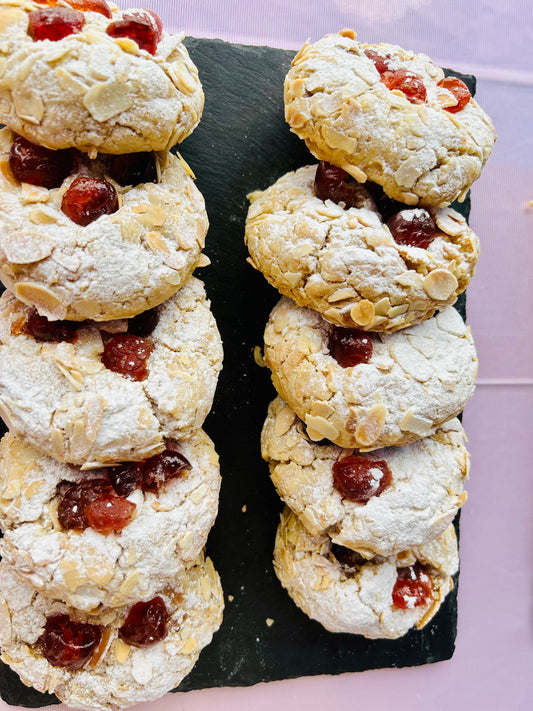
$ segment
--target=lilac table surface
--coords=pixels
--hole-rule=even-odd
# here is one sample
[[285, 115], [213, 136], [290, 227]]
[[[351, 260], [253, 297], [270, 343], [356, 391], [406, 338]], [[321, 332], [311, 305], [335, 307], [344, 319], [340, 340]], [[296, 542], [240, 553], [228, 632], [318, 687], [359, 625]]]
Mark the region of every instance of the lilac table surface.
[[[259, 684], [248, 688], [225, 688], [170, 694], [158, 701], [138, 706], [150, 711], [269, 711], [273, 708], [313, 711], [361, 706], [377, 711], [468, 711], [531, 710], [533, 703], [533, 516], [533, 331], [530, 324], [533, 304], [533, 196], [533, 5], [528, 0], [193, 0], [175, 2], [146, 0], [144, 4], [160, 14], [167, 30], [199, 37], [216, 37], [232, 42], [295, 49], [328, 33], [352, 26], [364, 42], [392, 42], [430, 55], [436, 63], [478, 76], [477, 100], [492, 117], [498, 133], [496, 147], [472, 193], [471, 225], [481, 238], [482, 254], [475, 277], [468, 289], [468, 320], [474, 334], [480, 361], [478, 387], [463, 416], [472, 464], [468, 488], [469, 498], [461, 517], [461, 571], [458, 601], [458, 630], [455, 655], [449, 661], [408, 669], [391, 669]], [[11, 708], [0, 701], [0, 711]]]

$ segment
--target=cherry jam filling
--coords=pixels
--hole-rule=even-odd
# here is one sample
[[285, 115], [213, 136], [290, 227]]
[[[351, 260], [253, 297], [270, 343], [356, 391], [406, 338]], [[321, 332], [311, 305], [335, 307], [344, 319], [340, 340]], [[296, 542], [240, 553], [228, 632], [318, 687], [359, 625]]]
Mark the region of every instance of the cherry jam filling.
[[443, 87], [452, 93], [457, 101], [457, 104], [453, 106], [444, 107], [445, 110], [451, 113], [456, 113], [462, 110], [469, 102], [471, 98], [471, 94], [468, 88], [464, 82], [458, 78], [449, 76], [442, 79], [437, 85]]
[[373, 350], [372, 340], [370, 334], [359, 330], [340, 327], [336, 327], [331, 330], [328, 341], [328, 346], [330, 353], [340, 366], [344, 368], [353, 367], [360, 364], [369, 362], [372, 356]]
[[17, 136], [11, 145], [9, 157], [9, 164], [14, 177], [20, 182], [24, 182], [49, 189], [56, 188], [60, 186], [65, 178], [70, 174], [73, 164], [73, 158], [71, 149], [53, 150], [32, 143], [22, 136]]
[[61, 209], [72, 221], [81, 226], [86, 226], [103, 215], [111, 214], [117, 211], [119, 207], [118, 197], [115, 189], [111, 183], [104, 179], [93, 178], [85, 176], [78, 176], [71, 184], [62, 199]]
[[360, 208], [368, 206], [368, 201], [370, 197], [364, 187], [345, 171], [341, 168], [327, 162], [323, 161], [318, 164], [315, 176], [313, 189], [316, 196], [322, 200], [330, 200], [338, 204], [343, 204], [345, 210], [353, 207]]
[[378, 496], [392, 483], [392, 474], [385, 460], [374, 460], [354, 455], [350, 455], [334, 463], [332, 468], [334, 488], [346, 499], [361, 504], [365, 504], [374, 496]]
[[418, 562], [412, 566], [397, 568], [397, 579], [394, 585], [392, 595], [393, 605], [400, 609], [410, 609], [427, 604], [432, 599], [433, 585], [431, 578], [421, 564]]
[[36, 308], [32, 307], [22, 328], [21, 332], [32, 337], [39, 342], [67, 342], [72, 343], [77, 340], [77, 333], [80, 323], [68, 321], [50, 321], [47, 317], [39, 315]]
[[148, 647], [164, 639], [167, 635], [167, 623], [169, 616], [166, 606], [163, 600], [159, 595], [148, 601], [136, 603], [129, 611], [125, 621], [119, 630], [119, 636], [126, 642], [137, 647]]
[[111, 22], [106, 29], [106, 33], [110, 36], [115, 38], [126, 37], [136, 42], [140, 49], [148, 52], [153, 55], [156, 53], [158, 43], [161, 37], [162, 25], [160, 18], [153, 12], [146, 10], [133, 10], [123, 14], [123, 19]]
[[100, 643], [101, 637], [101, 630], [99, 626], [75, 621], [65, 614], [56, 614], [47, 618], [43, 633], [39, 639], [38, 644], [43, 655], [51, 665], [65, 668], [69, 670], [77, 670], [83, 667], [90, 659]]
[[84, 13], [69, 7], [47, 7], [42, 9], [32, 10], [28, 15], [28, 33], [34, 41], [40, 41], [45, 40], [56, 41], [60, 40], [69, 35], [79, 33], [82, 29], [85, 22]]
[[105, 367], [124, 376], [136, 381], [144, 380], [148, 374], [148, 359], [153, 349], [153, 345], [146, 339], [132, 334], [126, 333], [111, 338], [104, 346], [104, 351], [101, 356], [101, 360]]
[[109, 169], [109, 176], [122, 186], [133, 185], [137, 185], [150, 182], [156, 183], [158, 179], [155, 153], [151, 152], [137, 152], [135, 153], [117, 155], [113, 156]]
[[386, 223], [389, 228], [394, 239], [398, 244], [426, 249], [436, 237], [437, 231], [435, 223], [429, 213], [423, 209], [409, 209], [402, 210], [391, 217]]

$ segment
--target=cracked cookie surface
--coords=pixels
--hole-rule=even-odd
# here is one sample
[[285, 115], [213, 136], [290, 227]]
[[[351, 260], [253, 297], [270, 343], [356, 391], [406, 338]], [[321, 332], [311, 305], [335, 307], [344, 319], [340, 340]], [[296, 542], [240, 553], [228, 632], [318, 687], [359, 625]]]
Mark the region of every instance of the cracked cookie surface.
[[[469, 457], [464, 445], [464, 432], [458, 420], [453, 418], [432, 435], [404, 447], [388, 447], [364, 454], [323, 442], [319, 444], [308, 439], [304, 424], [279, 396], [270, 404], [261, 439], [262, 455], [269, 465], [272, 480], [280, 497], [299, 518], [311, 535], [318, 536], [326, 533], [334, 543], [356, 551], [367, 559], [376, 555], [389, 556], [433, 540], [449, 525], [466, 498], [463, 488], [469, 467]], [[393, 479], [380, 493], [363, 502], [357, 502], [343, 495], [335, 483], [333, 464], [353, 455], [369, 461], [385, 462]], [[383, 477], [380, 470], [376, 469], [376, 476]]]
[[0, 279], [20, 300], [37, 307], [40, 313], [52, 319], [81, 320], [87, 318], [102, 320], [132, 316], [162, 302], [174, 294], [199, 263], [208, 227], [208, 220], [203, 198], [183, 164], [176, 156], [166, 153], [155, 155], [159, 180], [126, 187], [112, 181], [118, 197], [119, 207], [115, 213], [102, 215], [88, 225], [75, 224], [61, 209], [63, 199], [69, 187], [80, 174], [100, 179], [107, 175], [113, 157], [101, 155], [93, 161], [79, 153], [75, 156], [73, 170], [59, 187], [51, 189], [18, 182], [9, 168], [9, 156], [14, 134], [4, 128], [0, 134]]
[[[370, 45], [357, 42], [352, 30], [326, 36], [315, 43], [304, 45], [294, 59], [285, 81], [285, 117], [293, 132], [303, 139], [316, 159], [328, 161], [344, 169], [361, 183], [368, 179], [381, 185], [388, 196], [410, 205], [444, 206], [463, 196], [481, 171], [492, 150], [495, 138], [492, 121], [472, 98], [461, 111], [445, 110], [458, 104], [453, 92], [438, 84], [445, 78], [442, 69], [434, 65], [427, 56], [410, 52], [391, 44]], [[412, 103], [401, 90], [390, 90], [382, 80], [374, 62], [364, 53], [366, 48], [386, 59], [391, 70], [405, 70], [414, 75], [424, 84], [427, 95], [422, 103]]]
[[203, 109], [204, 97], [197, 70], [182, 42], [184, 34], [171, 35], [163, 31], [153, 55], [128, 37], [111, 37], [106, 31], [110, 23], [127, 19], [128, 12], [109, 3], [111, 19], [98, 12], [87, 11], [83, 13], [84, 23], [80, 31], [55, 41], [47, 39], [34, 41], [28, 32], [30, 11], [42, 10], [43, 4], [27, 0], [13, 1], [0, 8], [0, 121], [35, 143], [55, 149], [73, 147], [92, 152], [123, 153], [152, 150], [167, 150], [190, 134], [199, 122]]
[[91, 467], [124, 461], [145, 459], [163, 450], [165, 438], [182, 439], [201, 427], [211, 407], [222, 362], [222, 343], [202, 282], [191, 276], [183, 287], [171, 298], [155, 309], [157, 323], [147, 338], [153, 348], [146, 361], [148, 372], [144, 380], [137, 381], [105, 367], [101, 359], [105, 342], [115, 335], [127, 332], [128, 321], [80, 322], [74, 342], [40, 342], [24, 332], [31, 310], [6, 291], [0, 299], [0, 411], [10, 430], [50, 456], [69, 463]]
[[6, 434], [0, 444], [0, 523], [4, 536], [0, 543], [1, 557], [16, 567], [18, 573], [28, 584], [48, 597], [57, 598], [74, 607], [90, 612], [100, 605], [115, 607], [149, 599], [173, 580], [178, 573], [197, 559], [203, 549], [217, 513], [220, 478], [217, 454], [209, 437], [201, 429], [190, 437], [177, 443], [178, 450], [191, 466], [169, 480], [157, 491], [145, 491], [137, 487], [124, 498], [135, 506], [132, 520], [119, 531], [102, 533], [89, 526], [83, 529], [62, 527], [58, 511], [62, 497], [68, 485], [106, 478], [106, 469], [88, 472], [46, 456], [19, 438]]
[[[458, 570], [457, 538], [452, 524], [435, 541], [386, 558], [380, 557], [366, 561], [362, 560], [350, 568], [340, 563], [332, 552], [332, 541], [327, 535], [313, 536], [307, 532], [295, 514], [286, 507], [277, 531], [274, 553], [274, 569], [281, 583], [297, 606], [331, 632], [344, 632], [363, 635], [369, 638], [398, 638], [414, 627], [420, 629], [434, 616], [444, 598], [453, 587], [452, 577]], [[432, 596], [425, 604], [401, 610], [393, 605], [392, 595], [399, 568], [414, 565], [417, 561], [423, 565], [432, 583]]]
[[477, 356], [470, 331], [454, 307], [448, 307], [423, 323], [392, 333], [366, 334], [372, 345], [372, 354], [368, 362], [349, 367], [342, 367], [329, 352], [329, 340], [334, 327], [313, 310], [299, 307], [286, 297], [282, 297], [272, 311], [265, 330], [265, 363], [270, 368], [274, 385], [278, 393], [306, 424], [308, 436], [315, 441], [325, 438], [343, 447], [370, 450], [392, 445], [404, 445], [434, 433], [437, 428], [460, 412], [473, 393], [477, 371]]
[[[174, 582], [158, 592], [169, 613], [166, 638], [148, 647], [137, 647], [127, 643], [119, 635], [119, 629], [124, 622], [130, 608], [104, 608], [88, 613], [76, 610], [38, 593], [20, 579], [6, 562], [0, 562], [0, 641], [3, 661], [17, 673], [25, 684], [44, 692], [55, 693], [60, 700], [72, 707], [100, 711], [122, 708], [157, 698], [176, 687], [191, 670], [203, 648], [208, 645], [221, 623], [224, 603], [219, 577], [211, 561], [202, 554], [192, 567], [175, 577]], [[101, 643], [91, 658], [81, 669], [71, 670], [50, 664], [41, 651], [38, 641], [43, 632], [47, 618], [55, 614], [67, 614], [73, 621], [101, 626]]]
[[479, 240], [459, 213], [449, 208], [429, 208], [428, 212], [436, 225], [436, 235], [427, 249], [397, 243], [379, 213], [369, 192], [360, 186], [360, 207], [346, 208], [330, 200], [322, 200], [314, 194], [315, 166], [307, 166], [284, 176], [264, 191], [252, 194], [246, 225], [245, 239], [251, 256], [251, 262], [278, 291], [294, 300], [300, 305], [317, 310], [330, 322], [343, 326], [379, 331], [393, 331], [422, 321], [456, 300], [458, 295], [464, 291], [473, 275], [479, 254]]

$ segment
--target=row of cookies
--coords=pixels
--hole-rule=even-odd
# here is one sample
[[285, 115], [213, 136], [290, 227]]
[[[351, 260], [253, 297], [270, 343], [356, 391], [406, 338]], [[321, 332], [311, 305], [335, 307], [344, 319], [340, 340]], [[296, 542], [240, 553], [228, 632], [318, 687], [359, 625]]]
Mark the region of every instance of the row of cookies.
[[352, 31], [344, 31], [304, 46], [294, 59], [285, 81], [285, 118], [319, 162], [287, 174], [265, 190], [251, 194], [245, 237], [252, 263], [283, 296], [270, 315], [264, 336], [264, 359], [278, 395], [270, 405], [262, 433], [261, 448], [277, 490], [286, 505], [276, 537], [274, 563], [276, 574], [298, 606], [330, 631], [393, 639], [432, 619], [451, 587], [458, 567], [457, 539], [452, 521], [467, 497], [463, 487], [470, 463], [458, 415], [473, 393], [478, 363], [472, 335], [453, 305], [473, 276], [479, 253], [479, 241], [460, 213], [449, 206], [453, 199], [463, 199], [489, 155], [495, 138], [492, 125], [461, 80], [448, 77], [427, 58], [391, 45], [367, 45], [357, 42]]
[[56, 694], [65, 704], [88, 709], [121, 708], [160, 696], [180, 683], [222, 622], [223, 598], [219, 577], [203, 550], [218, 509], [220, 474], [216, 448], [201, 427], [211, 407], [223, 356], [221, 338], [202, 283], [191, 272], [207, 263], [202, 254], [208, 223], [204, 202], [188, 166], [169, 149], [192, 132], [201, 118], [204, 98], [201, 83], [179, 35], [166, 34], [157, 15], [149, 10], [122, 11], [104, 0], [75, 0], [57, 3], [14, 0], [0, 6], [0, 118], [7, 126], [0, 131], [0, 277], [7, 290], [0, 298], [0, 413], [9, 429], [0, 446], [0, 552], [0, 643], [3, 659], [27, 685]]

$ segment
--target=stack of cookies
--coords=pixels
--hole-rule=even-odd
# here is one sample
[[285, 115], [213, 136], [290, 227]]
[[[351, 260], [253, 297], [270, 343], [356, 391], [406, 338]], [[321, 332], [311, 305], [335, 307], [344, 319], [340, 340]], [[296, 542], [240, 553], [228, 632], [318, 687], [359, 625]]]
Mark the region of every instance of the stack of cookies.
[[448, 77], [427, 58], [391, 45], [364, 45], [348, 30], [304, 46], [294, 59], [285, 83], [285, 117], [319, 162], [283, 176], [265, 191], [252, 193], [245, 234], [251, 262], [282, 295], [265, 328], [264, 358], [278, 395], [269, 408], [262, 434], [262, 453], [285, 508], [275, 542], [274, 563], [278, 578], [299, 607], [330, 631], [360, 634], [372, 638], [396, 638], [429, 622], [450, 590], [458, 567], [457, 541], [452, 520], [467, 496], [463, 488], [469, 460], [458, 415], [473, 393], [478, 362], [471, 334], [453, 305], [474, 274], [480, 243], [460, 213], [448, 206], [454, 199], [462, 200], [490, 154], [495, 138], [492, 124], [460, 79]]
[[201, 281], [191, 273], [208, 262], [201, 254], [208, 225], [204, 202], [187, 165], [168, 150], [192, 132], [201, 118], [204, 98], [198, 74], [179, 36], [164, 33], [158, 16], [147, 10], [122, 11], [103, 0], [41, 1], [11, 0], [0, 7], [0, 118], [7, 126], [0, 131], [0, 278], [7, 289], [0, 299], [0, 412], [9, 429], [0, 446], [0, 522], [2, 530], [0, 574], [0, 644], [3, 658], [28, 686], [54, 693], [69, 706], [91, 709], [119, 708], [156, 698], [179, 684], [222, 621], [223, 599], [219, 578], [203, 549], [217, 512], [220, 478], [217, 453], [201, 426], [210, 410], [222, 362], [222, 342]]

